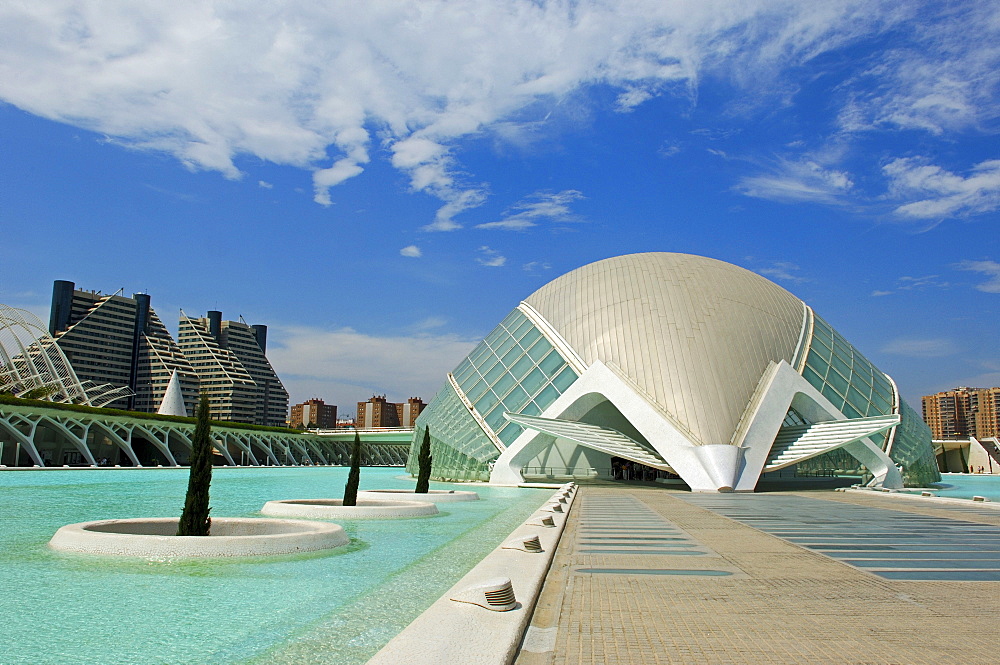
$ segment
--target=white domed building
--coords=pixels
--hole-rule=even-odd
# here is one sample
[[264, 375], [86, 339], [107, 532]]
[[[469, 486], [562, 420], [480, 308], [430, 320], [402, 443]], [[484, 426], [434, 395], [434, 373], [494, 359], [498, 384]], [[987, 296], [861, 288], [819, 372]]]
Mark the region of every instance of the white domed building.
[[516, 484], [532, 478], [609, 477], [615, 464], [641, 465], [680, 476], [694, 491], [753, 491], [762, 474], [779, 474], [821, 458], [836, 466], [863, 466], [881, 486], [923, 485], [940, 479], [927, 426], [903, 400], [891, 378], [877, 369], [806, 304], [781, 287], [743, 268], [705, 257], [672, 253], [646, 253], [609, 258], [574, 270], [545, 285], [518, 305], [447, 377], [447, 381], [417, 421], [410, 458], [413, 466], [424, 429], [430, 428], [435, 478]]

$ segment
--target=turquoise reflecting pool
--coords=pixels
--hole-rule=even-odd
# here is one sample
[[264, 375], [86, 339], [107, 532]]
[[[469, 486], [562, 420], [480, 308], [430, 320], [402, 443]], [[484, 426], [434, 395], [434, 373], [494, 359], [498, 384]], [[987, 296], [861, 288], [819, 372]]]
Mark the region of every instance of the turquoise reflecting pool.
[[973, 474], [951, 474], [943, 473], [941, 483], [936, 484], [932, 489], [937, 496], [970, 499], [975, 495], [983, 496], [993, 501], [1000, 501], [1000, 476]]
[[[553, 493], [548, 490], [460, 486], [479, 492], [481, 501], [440, 504], [438, 516], [400, 520], [338, 521], [352, 538], [352, 544], [331, 553], [235, 560], [157, 561], [60, 553], [48, 549], [47, 540], [63, 524], [106, 518], [179, 516], [188, 477], [187, 469], [0, 471], [0, 590], [0, 620], [5, 638], [0, 644], [0, 663], [64, 664], [201, 663], [363, 663], [499, 543]], [[216, 469], [212, 487], [212, 516], [255, 516], [265, 501], [273, 499], [342, 497], [347, 468]], [[413, 487], [400, 468], [364, 468], [360, 489]], [[432, 482], [432, 489], [461, 487]]]

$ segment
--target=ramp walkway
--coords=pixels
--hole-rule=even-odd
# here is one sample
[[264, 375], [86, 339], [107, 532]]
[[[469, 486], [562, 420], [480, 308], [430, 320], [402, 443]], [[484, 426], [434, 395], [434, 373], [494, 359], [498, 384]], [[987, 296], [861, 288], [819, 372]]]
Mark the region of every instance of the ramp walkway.
[[[680, 664], [690, 665], [819, 664], [857, 664], [959, 665], [995, 663], [1000, 644], [994, 618], [1000, 605], [1000, 512], [985, 509], [958, 513], [871, 493], [804, 492], [744, 495], [709, 495], [633, 486], [582, 486], [516, 661], [517, 665]], [[930, 528], [940, 533], [923, 551], [910, 534]], [[954, 572], [992, 571], [989, 581], [958, 581]], [[935, 579], [920, 579], [920, 573], [937, 565]], [[979, 559], [954, 553], [976, 547]], [[883, 573], [903, 570], [901, 578]]]

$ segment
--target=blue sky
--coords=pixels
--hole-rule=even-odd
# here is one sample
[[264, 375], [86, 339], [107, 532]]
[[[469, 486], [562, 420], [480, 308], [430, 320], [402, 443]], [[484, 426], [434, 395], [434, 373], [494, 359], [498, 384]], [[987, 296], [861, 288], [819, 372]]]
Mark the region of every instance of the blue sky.
[[764, 274], [805, 300], [893, 378], [915, 408], [922, 394], [961, 385], [1000, 385], [997, 314], [1000, 301], [1000, 4], [995, 2], [753, 1], [488, 2], [375, 0], [366, 3], [51, 2], [0, 7], [0, 165], [0, 302], [32, 310], [47, 320], [52, 279], [71, 279], [82, 289], [147, 291], [162, 320], [175, 329], [178, 309], [197, 316], [210, 309], [270, 326], [269, 356], [296, 401], [318, 395], [348, 411], [373, 392], [430, 399], [447, 371], [519, 301], [560, 274], [601, 258], [640, 251], [676, 251], [715, 257]]

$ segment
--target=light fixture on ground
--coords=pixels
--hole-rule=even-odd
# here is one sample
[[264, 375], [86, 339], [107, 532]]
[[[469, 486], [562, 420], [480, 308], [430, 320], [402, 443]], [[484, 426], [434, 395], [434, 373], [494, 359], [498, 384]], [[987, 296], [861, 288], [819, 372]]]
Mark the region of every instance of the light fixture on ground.
[[532, 534], [518, 537], [507, 542], [501, 548], [506, 549], [518, 550], [531, 553], [538, 553], [543, 552], [539, 537], [540, 536]]
[[518, 606], [510, 578], [502, 577], [488, 580], [469, 587], [452, 596], [451, 600], [458, 602], [472, 604], [492, 611], [501, 612], [513, 610]]

